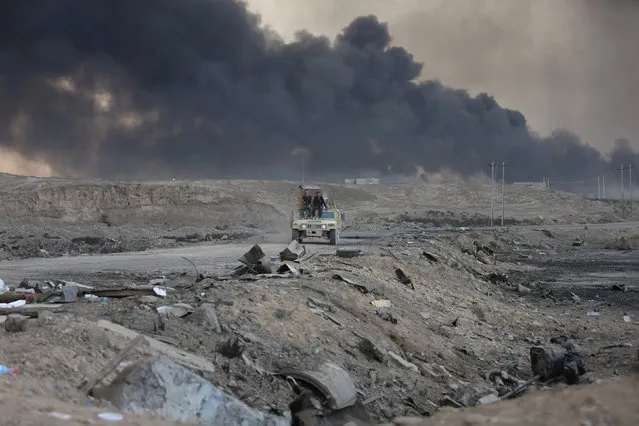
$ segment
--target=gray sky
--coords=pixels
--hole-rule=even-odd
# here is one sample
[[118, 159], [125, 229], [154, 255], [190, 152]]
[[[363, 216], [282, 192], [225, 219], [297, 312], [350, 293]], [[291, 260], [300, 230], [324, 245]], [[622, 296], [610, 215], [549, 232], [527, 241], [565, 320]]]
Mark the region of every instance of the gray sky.
[[299, 29], [307, 29], [314, 33], [334, 36], [356, 16], [372, 13], [389, 22], [395, 43], [405, 47], [425, 64], [423, 78], [440, 80], [447, 85], [466, 89], [472, 94], [484, 91], [495, 96], [502, 106], [521, 110], [526, 115], [533, 130], [545, 136], [555, 128], [565, 128], [580, 135], [584, 141], [607, 153], [615, 138], [626, 137], [639, 147], [639, 2], [627, 0], [305, 0], [247, 0], [251, 9], [262, 14], [264, 22], [288, 39]]

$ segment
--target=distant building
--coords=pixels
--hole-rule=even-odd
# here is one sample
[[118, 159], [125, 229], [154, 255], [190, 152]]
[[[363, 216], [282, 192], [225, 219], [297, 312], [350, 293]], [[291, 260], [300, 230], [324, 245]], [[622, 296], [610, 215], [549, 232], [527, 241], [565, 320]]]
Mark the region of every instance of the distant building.
[[372, 177], [366, 178], [361, 178], [357, 177], [359, 178], [350, 178], [344, 179], [344, 183], [347, 184], [364, 185], [375, 184], [379, 184], [381, 179]]
[[533, 188], [540, 189], [546, 189], [547, 187], [547, 183], [545, 182], [514, 182], [513, 185], [516, 186]]

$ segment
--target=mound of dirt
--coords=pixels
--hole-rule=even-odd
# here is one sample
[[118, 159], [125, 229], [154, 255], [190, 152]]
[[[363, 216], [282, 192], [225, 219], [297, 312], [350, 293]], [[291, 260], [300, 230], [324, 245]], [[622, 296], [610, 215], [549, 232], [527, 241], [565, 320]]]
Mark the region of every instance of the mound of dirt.
[[[109, 182], [96, 180], [44, 179], [3, 175], [0, 179], [0, 223], [8, 226], [17, 224], [52, 225], [99, 223], [109, 226], [142, 225], [169, 228], [179, 226], [222, 226], [237, 225], [279, 231], [286, 230], [295, 199], [298, 184], [293, 182], [222, 180], [183, 182]], [[490, 188], [487, 184], [422, 184], [349, 186], [328, 184], [322, 185], [353, 221], [382, 222], [387, 219], [406, 220], [412, 218], [451, 224], [469, 223], [480, 224], [490, 212]], [[576, 195], [551, 191], [508, 186], [505, 197], [506, 218], [535, 223], [590, 223], [619, 220], [613, 204], [583, 199]], [[496, 207], [495, 217], [499, 217], [500, 209]]]

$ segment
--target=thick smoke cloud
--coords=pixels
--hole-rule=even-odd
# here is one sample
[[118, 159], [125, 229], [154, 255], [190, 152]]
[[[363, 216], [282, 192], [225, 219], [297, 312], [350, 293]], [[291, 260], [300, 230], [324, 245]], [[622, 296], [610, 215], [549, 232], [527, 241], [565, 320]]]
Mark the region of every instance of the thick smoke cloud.
[[29, 158], [45, 158], [58, 173], [110, 177], [164, 177], [174, 173], [184, 177], [290, 177], [301, 160], [295, 153], [310, 153], [305, 168], [315, 175], [334, 173], [351, 175], [360, 170], [377, 170], [387, 173], [412, 173], [416, 164], [433, 171], [445, 166], [466, 175], [486, 170], [486, 163], [494, 159], [517, 165], [517, 178], [537, 178], [561, 170], [565, 176], [576, 179], [597, 174], [611, 167], [597, 150], [581, 143], [578, 137], [562, 130], [543, 140], [530, 133], [524, 116], [520, 112], [503, 108], [487, 93], [472, 98], [466, 91], [448, 88], [436, 81], [416, 83], [423, 67], [403, 47], [393, 46], [388, 27], [373, 16], [360, 17], [351, 22], [334, 41], [301, 31], [294, 42], [283, 42], [275, 33], [261, 29], [259, 17], [248, 12], [244, 4], [231, 0], [25, 0], [4, 4], [0, 19], [0, 144]]

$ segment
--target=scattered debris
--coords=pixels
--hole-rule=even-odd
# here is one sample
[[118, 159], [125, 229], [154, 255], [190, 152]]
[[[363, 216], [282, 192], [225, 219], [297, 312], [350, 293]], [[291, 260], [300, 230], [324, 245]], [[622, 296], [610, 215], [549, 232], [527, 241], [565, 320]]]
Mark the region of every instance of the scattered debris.
[[446, 395], [445, 396], [441, 398], [439, 402], [440, 406], [446, 406], [455, 408], [460, 409], [465, 407], [465, 405], [453, 399], [450, 396]]
[[529, 294], [531, 293], [531, 289], [521, 284], [519, 284], [517, 289], [518, 293], [520, 296], [524, 296]]
[[298, 276], [300, 275], [300, 271], [294, 266], [290, 263], [288, 262], [284, 262], [277, 270], [278, 275], [279, 274], [287, 274], [287, 273], [294, 276]]
[[438, 262], [438, 258], [434, 255], [426, 251], [423, 251], [422, 254], [426, 259], [432, 263], [436, 263]]
[[126, 368], [109, 386], [96, 392], [101, 398], [111, 401], [119, 409], [130, 414], [159, 417], [176, 422], [206, 424], [241, 424], [247, 426], [289, 426], [291, 421], [285, 418], [263, 413], [249, 407], [239, 400], [223, 392], [204, 379], [176, 364], [166, 357], [153, 357], [139, 362]]
[[310, 297], [309, 297], [307, 301], [308, 306], [314, 308], [329, 312], [334, 313], [337, 311], [334, 305], [316, 298]]
[[64, 286], [62, 290], [63, 302], [68, 303], [76, 302], [78, 300], [79, 288], [75, 286], [69, 285], [71, 286]]
[[241, 340], [236, 336], [232, 336], [225, 341], [219, 344], [217, 348], [217, 352], [218, 352], [227, 358], [235, 358], [240, 356], [244, 352], [245, 346]]
[[200, 273], [195, 263], [187, 257], [183, 256], [180, 257], [185, 260], [191, 264], [195, 270], [196, 274], [196, 283], [201, 281], [205, 279], [204, 275]]
[[297, 261], [301, 259], [306, 253], [306, 248], [297, 241], [293, 240], [286, 248], [279, 253], [279, 257], [281, 261]]
[[377, 308], [388, 308], [392, 307], [392, 304], [390, 300], [385, 300], [382, 299], [378, 300], [374, 300], [370, 302], [371, 304]]
[[406, 360], [399, 355], [391, 351], [387, 352], [392, 361], [393, 361], [399, 366], [405, 369], [413, 372], [418, 374], [420, 373], [418, 367], [414, 364]]
[[256, 265], [260, 261], [265, 257], [265, 253], [264, 253], [259, 245], [256, 244], [238, 260], [245, 265], [250, 266]]
[[310, 386], [321, 394], [325, 399], [325, 405], [334, 410], [339, 410], [354, 405], [357, 400], [357, 392], [354, 383], [346, 371], [342, 367], [330, 361], [323, 364], [315, 371], [305, 370], [302, 371], [290, 369], [285, 369], [278, 372], [278, 375], [288, 378], [289, 377], [302, 382]]
[[411, 279], [406, 275], [402, 269], [398, 268], [395, 269], [395, 274], [398, 280], [403, 284], [413, 289], [414, 290], [415, 289], [414, 284], [413, 284]]
[[512, 285], [507, 275], [500, 273], [491, 273], [484, 277], [494, 284], [505, 284], [510, 286]]
[[489, 247], [480, 244], [476, 241], [473, 241], [473, 245], [475, 248], [475, 252], [474, 254], [478, 261], [484, 264], [489, 265], [496, 265], [496, 259], [494, 251]]
[[392, 323], [393, 324], [397, 324], [397, 320], [394, 315], [390, 312], [386, 311], [382, 311], [376, 310], [375, 315], [384, 320]]
[[370, 360], [375, 360], [381, 362], [385, 362], [387, 358], [387, 352], [374, 343], [369, 339], [359, 335], [360, 341], [358, 345], [359, 350]]
[[554, 233], [553, 235], [552, 232], [548, 230], [544, 229], [540, 231], [543, 232], [546, 236], [550, 238], [555, 239]]
[[583, 246], [584, 242], [582, 239], [575, 239], [572, 244], [573, 247], [578, 247]]
[[167, 316], [171, 316], [181, 318], [194, 312], [194, 308], [188, 304], [182, 303], [177, 303], [170, 306], [161, 306], [156, 309], [159, 314], [163, 314]]
[[24, 315], [32, 318], [36, 318], [38, 316], [38, 312], [43, 311], [48, 311], [57, 312], [62, 311], [63, 305], [57, 304], [28, 304], [23, 300], [5, 304], [0, 304], [0, 315], [8, 315], [13, 313], [18, 314]]
[[[179, 364], [187, 368], [211, 374], [215, 374], [215, 366], [209, 361], [196, 355], [190, 353], [173, 347], [147, 336], [143, 336], [150, 345], [150, 349], [161, 355], [167, 356]], [[140, 335], [139, 333], [108, 321], [100, 319], [97, 323], [98, 326], [107, 330], [128, 338], [133, 339]]]
[[588, 311], [587, 314], [587, 316], [592, 317], [599, 317], [601, 315], [600, 312], [596, 311]]
[[611, 286], [611, 289], [615, 291], [620, 291], [625, 292], [628, 290], [626, 285], [624, 284], [615, 284]]
[[[135, 296], [144, 296], [146, 295], [164, 297], [166, 296], [166, 291], [160, 287], [149, 285], [143, 285], [145, 286], [129, 287], [99, 288], [90, 289], [90, 294], [100, 297], [117, 298], [123, 298]], [[83, 294], [87, 293], [80, 289], [78, 294]]]
[[495, 403], [501, 401], [500, 397], [498, 395], [494, 394], [489, 394], [479, 399], [478, 402], [481, 405], [485, 405]]
[[353, 258], [358, 257], [361, 255], [362, 251], [358, 249], [337, 249], [336, 254], [337, 257], [342, 258]]
[[586, 373], [581, 355], [572, 345], [565, 347], [535, 346], [530, 349], [531, 363], [531, 368], [534, 374], [542, 381], [546, 381], [559, 378], [565, 378], [568, 384], [577, 384], [579, 377]]
[[361, 292], [365, 294], [369, 292], [368, 288], [365, 286], [361, 284], [359, 284], [343, 276], [338, 274], [333, 274], [333, 279], [339, 280], [347, 284], [355, 287]]
[[24, 315], [18, 314], [10, 314], [4, 323], [6, 332], [13, 333], [25, 331], [27, 329], [28, 321], [28, 317]]
[[198, 307], [193, 315], [196, 320], [204, 329], [211, 330], [219, 335], [222, 331], [217, 314], [216, 308], [214, 303], [205, 303]]

